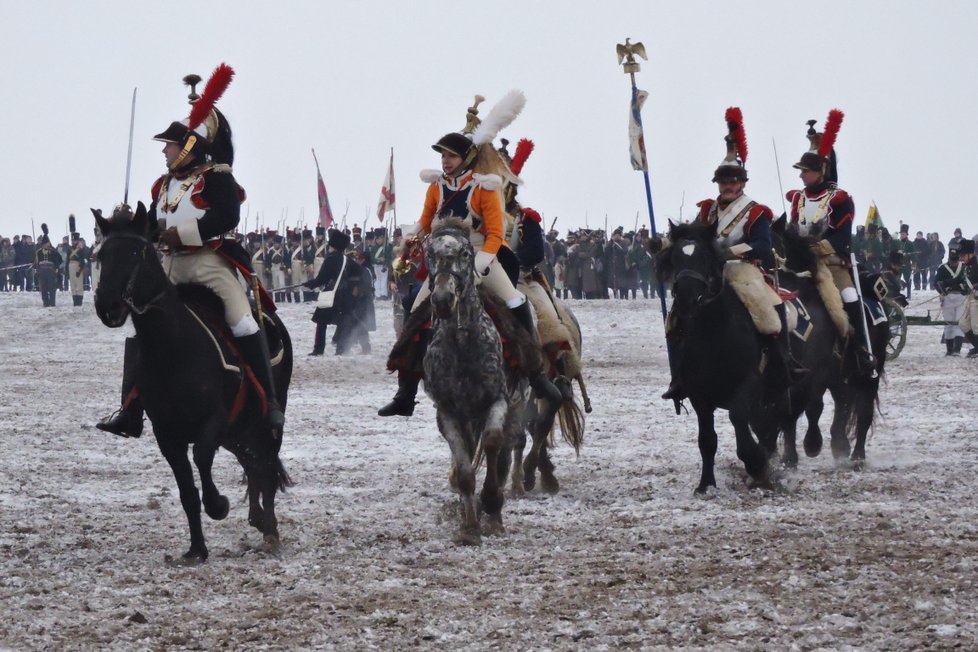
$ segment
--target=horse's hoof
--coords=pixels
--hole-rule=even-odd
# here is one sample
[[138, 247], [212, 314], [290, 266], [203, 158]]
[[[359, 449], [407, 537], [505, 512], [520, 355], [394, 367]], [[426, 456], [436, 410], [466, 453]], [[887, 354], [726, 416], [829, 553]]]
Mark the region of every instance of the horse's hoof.
[[793, 469], [797, 469], [798, 463], [798, 458], [796, 454], [795, 456], [791, 457], [782, 457], [782, 464], [785, 468], [795, 470]]
[[461, 529], [456, 535], [453, 540], [455, 544], [467, 546], [481, 546], [482, 542], [480, 533], [476, 530], [466, 529]]
[[821, 436], [816, 437], [806, 437], [804, 441], [804, 449], [807, 456], [811, 458], [817, 457], [820, 453], [823, 445], [823, 441]]
[[482, 528], [483, 533], [488, 536], [497, 536], [505, 534], [505, 528], [503, 524], [501, 514], [491, 514], [493, 515], [488, 515]]
[[278, 533], [268, 533], [264, 534], [261, 549], [265, 552], [273, 554], [279, 553], [281, 549], [281, 542]]
[[698, 486], [694, 491], [694, 496], [704, 498], [710, 496], [710, 488], [716, 488], [716, 484], [707, 484]]
[[544, 492], [551, 495], [556, 495], [559, 491], [559, 483], [556, 477], [552, 474], [543, 473], [541, 476], [541, 487]]
[[261, 511], [257, 511], [259, 512], [249, 514], [248, 523], [253, 527], [263, 533], [265, 532], [264, 525], [264, 513]]
[[480, 503], [484, 512], [488, 514], [498, 514], [502, 509], [504, 502], [504, 494], [500, 491], [493, 493], [491, 493], [484, 490], [480, 494]]
[[528, 474], [524, 475], [523, 482], [523, 487], [525, 491], [530, 492], [535, 488], [536, 482], [535, 474]]
[[208, 554], [206, 550], [202, 551], [197, 551], [190, 549], [179, 558], [175, 558], [168, 554], [164, 558], [165, 563], [172, 567], [191, 567], [201, 565], [206, 561]]
[[229, 514], [229, 500], [224, 496], [219, 495], [213, 502], [209, 501], [204, 505], [206, 514], [213, 520], [223, 520]]

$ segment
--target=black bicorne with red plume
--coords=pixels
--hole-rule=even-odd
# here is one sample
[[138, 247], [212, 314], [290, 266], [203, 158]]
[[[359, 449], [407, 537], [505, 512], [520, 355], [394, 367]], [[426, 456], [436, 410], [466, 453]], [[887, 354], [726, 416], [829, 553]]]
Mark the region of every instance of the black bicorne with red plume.
[[748, 151], [742, 113], [739, 107], [729, 107], [725, 113], [725, 121], [727, 125], [727, 135], [725, 136], [726, 156], [714, 172], [713, 183], [725, 179], [734, 179], [745, 183], [748, 179], [745, 164]]

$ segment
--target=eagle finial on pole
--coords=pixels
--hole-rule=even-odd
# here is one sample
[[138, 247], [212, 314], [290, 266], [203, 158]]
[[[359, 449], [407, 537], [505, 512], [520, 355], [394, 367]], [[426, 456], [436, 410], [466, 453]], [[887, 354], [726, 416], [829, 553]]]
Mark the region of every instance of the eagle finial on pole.
[[641, 42], [631, 43], [630, 38], [626, 38], [624, 44], [617, 44], [617, 50], [618, 62], [624, 66], [624, 72], [628, 74], [632, 74], [640, 71], [640, 65], [635, 59], [636, 55], [647, 61], [648, 59], [644, 46]]

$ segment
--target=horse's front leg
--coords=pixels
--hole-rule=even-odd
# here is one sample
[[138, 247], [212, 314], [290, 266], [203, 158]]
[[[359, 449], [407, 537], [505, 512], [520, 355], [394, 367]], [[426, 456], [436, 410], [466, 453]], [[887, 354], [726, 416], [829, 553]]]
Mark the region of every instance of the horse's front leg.
[[186, 514], [190, 531], [190, 548], [182, 557], [183, 563], [192, 564], [201, 563], [207, 559], [208, 553], [204, 539], [200, 515], [201, 505], [198, 490], [194, 483], [192, 466], [187, 456], [187, 444], [166, 442], [165, 435], [157, 434], [157, 440], [162, 453], [169, 464], [172, 470], [178, 486], [181, 503]]
[[493, 404], [488, 413], [484, 430], [482, 436], [482, 440], [486, 461], [486, 474], [480, 497], [482, 507], [496, 532], [503, 530], [501, 512], [504, 502], [504, 495], [500, 484], [498, 458], [505, 441], [505, 424], [508, 405], [506, 399], [500, 399]]
[[214, 431], [215, 427], [213, 420], [206, 428], [199, 441], [193, 447], [193, 459], [200, 475], [203, 505], [205, 511], [209, 517], [215, 520], [223, 520], [229, 512], [229, 500], [219, 492], [213, 480], [212, 471], [213, 460], [216, 454], [218, 437]]
[[858, 467], [866, 459], [865, 446], [868, 433], [872, 425], [875, 406], [875, 396], [878, 391], [878, 378], [874, 381], [869, 381], [869, 386], [859, 388], [854, 401], [856, 424], [855, 443], [850, 458]]
[[745, 401], [738, 401], [729, 408], [729, 417], [735, 431], [736, 445], [736, 451], [738, 458], [744, 462], [747, 473], [755, 480], [763, 484], [768, 482], [768, 458], [764, 450], [754, 439], [749, 424], [749, 408]]
[[460, 531], [454, 540], [463, 545], [481, 545], [477, 499], [475, 495], [475, 479], [469, 444], [466, 436], [466, 432], [458, 421], [439, 410], [436, 418], [440, 432], [449, 445], [451, 452], [454, 483], [459, 492], [462, 516]]
[[824, 409], [824, 400], [822, 392], [815, 392], [805, 411], [807, 423], [807, 428], [804, 440], [804, 446], [807, 457], [815, 457], [820, 454], [823, 443], [823, 438], [819, 425], [819, 421]]
[[831, 444], [831, 449], [835, 460], [848, 460], [851, 450], [850, 443], [848, 437], [848, 426], [854, 407], [852, 392], [855, 391], [850, 384], [845, 384], [837, 391], [832, 392], [835, 405], [832, 423], [830, 428]]
[[717, 435], [714, 428], [714, 410], [713, 406], [700, 405], [691, 400], [697, 416], [698, 426], [698, 445], [701, 455], [701, 479], [694, 493], [701, 494], [705, 493], [710, 486], [717, 487], [714, 473], [714, 464], [717, 447]]

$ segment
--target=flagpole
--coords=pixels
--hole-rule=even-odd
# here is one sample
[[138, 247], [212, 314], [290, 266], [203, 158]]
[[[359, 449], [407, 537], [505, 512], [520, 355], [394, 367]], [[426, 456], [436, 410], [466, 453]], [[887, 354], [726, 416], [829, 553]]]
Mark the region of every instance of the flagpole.
[[[641, 167], [643, 174], [650, 221], [651, 237], [656, 237], [658, 232], [656, 227], [653, 202], [647, 158], [644, 140], [644, 132], [639, 101], [639, 93], [634, 74], [640, 71], [640, 65], [635, 59], [636, 54], [647, 60], [644, 47], [641, 43], [630, 44], [630, 39], [626, 39], [625, 44], [618, 44], [617, 48], [619, 63], [623, 65], [624, 72], [630, 76], [631, 88], [631, 116], [638, 128], [641, 157]], [[661, 275], [657, 275], [659, 300], [663, 323], [666, 334], [665, 341], [670, 370], [673, 368], [673, 351], [666, 327], [667, 317], [667, 310], [665, 296], [665, 287]], [[679, 414], [681, 401], [674, 398], [676, 413]]]

